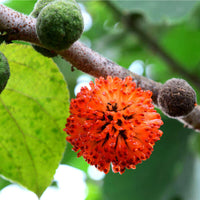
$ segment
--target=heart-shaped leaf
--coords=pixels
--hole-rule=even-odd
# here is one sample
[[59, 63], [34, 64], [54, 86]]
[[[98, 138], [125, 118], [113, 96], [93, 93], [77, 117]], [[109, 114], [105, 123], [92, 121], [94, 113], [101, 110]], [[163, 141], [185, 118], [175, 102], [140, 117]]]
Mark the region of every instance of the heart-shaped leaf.
[[68, 99], [69, 99], [67, 87], [62, 75], [53, 61], [40, 55], [29, 46], [17, 45], [2, 45], [0, 49], [8, 59], [10, 65], [11, 75], [7, 85], [5, 89], [0, 96], [0, 174], [12, 181], [19, 183], [40, 196], [50, 184], [56, 169], [61, 159], [66, 146], [65, 137], [63, 130], [68, 112]]

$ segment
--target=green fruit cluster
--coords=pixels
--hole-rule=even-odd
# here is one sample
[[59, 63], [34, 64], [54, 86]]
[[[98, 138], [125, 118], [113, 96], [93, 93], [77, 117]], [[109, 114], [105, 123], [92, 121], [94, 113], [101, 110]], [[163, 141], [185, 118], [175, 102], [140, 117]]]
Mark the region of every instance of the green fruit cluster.
[[[39, 0], [35, 5], [34, 9], [30, 15], [37, 18], [36, 29], [38, 37], [41, 43], [49, 49], [56, 50], [61, 50], [69, 48], [75, 41], [79, 39], [83, 31], [83, 20], [79, 6], [75, 0]], [[51, 53], [45, 56], [52, 57], [56, 54], [52, 54], [52, 52], [45, 49], [45, 53]], [[33, 46], [37, 51], [43, 54], [41, 46], [38, 51], [37, 47]]]
[[3, 53], [0, 52], [0, 95], [1, 93], [4, 89], [10, 76], [10, 71], [8, 62], [6, 58]]

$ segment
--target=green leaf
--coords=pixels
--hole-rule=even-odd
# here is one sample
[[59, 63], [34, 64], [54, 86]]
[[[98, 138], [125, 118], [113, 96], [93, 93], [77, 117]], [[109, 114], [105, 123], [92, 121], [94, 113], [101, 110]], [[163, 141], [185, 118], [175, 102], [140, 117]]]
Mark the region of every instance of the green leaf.
[[0, 190], [9, 185], [10, 184], [11, 184], [9, 181], [4, 179], [0, 177]]
[[76, 67], [70, 66], [72, 65], [61, 57], [59, 56], [57, 56], [53, 58], [54, 61], [58, 67], [60, 71], [63, 75], [65, 80], [68, 84], [68, 88], [70, 93], [70, 98], [75, 98], [74, 90], [77, 83], [76, 84], [77, 77], [84, 73], [80, 71], [75, 68]]
[[8, 59], [10, 66], [11, 76], [5, 89], [0, 96], [0, 130], [0, 174], [7, 178], [24, 186], [35, 193], [40, 196], [51, 183], [55, 171], [59, 164], [66, 146], [65, 138], [65, 134], [63, 130], [68, 112], [68, 101], [69, 97], [65, 81], [56, 66], [51, 59], [45, 57], [36, 52], [29, 46], [18, 45], [2, 45], [0, 49]]
[[72, 151], [72, 146], [69, 142], [69, 144], [67, 144], [67, 147], [65, 152], [61, 163], [64, 164], [66, 164], [81, 170], [87, 173], [89, 165], [84, 159], [82, 156], [78, 158], [77, 157], [77, 152]]
[[130, 198], [137, 200], [161, 200], [167, 189], [182, 172], [186, 153], [188, 152], [188, 147], [187, 143], [190, 130], [183, 128], [181, 124], [174, 120], [168, 119], [164, 121], [164, 125], [162, 128], [164, 133], [160, 140], [155, 145], [154, 151], [149, 159], [141, 164], [137, 166], [135, 170], [127, 170], [123, 175], [115, 174], [111, 172], [105, 177], [104, 182], [104, 199], [115, 200], [130, 200]]
[[183, 19], [191, 12], [193, 7], [196, 5], [197, 1], [167, 1], [163, 0], [159, 1], [151, 0], [140, 1], [136, 0], [122, 1], [111, 0], [113, 4], [119, 8], [121, 10], [125, 12], [136, 13], [140, 13], [145, 15], [149, 21], [153, 22], [154, 23], [159, 23], [167, 21], [167, 22], [172, 23], [177, 22]]

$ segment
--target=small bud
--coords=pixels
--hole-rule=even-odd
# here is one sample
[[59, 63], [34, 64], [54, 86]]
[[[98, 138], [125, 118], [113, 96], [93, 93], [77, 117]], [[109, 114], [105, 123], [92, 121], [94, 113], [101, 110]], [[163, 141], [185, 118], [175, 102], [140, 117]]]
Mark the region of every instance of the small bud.
[[0, 95], [1, 93], [4, 89], [10, 76], [10, 74], [9, 65], [7, 60], [3, 53], [0, 52]]
[[158, 95], [158, 104], [162, 111], [170, 117], [180, 117], [185, 116], [191, 112], [195, 106], [196, 102], [196, 94], [192, 87], [184, 80], [182, 79], [178, 79], [174, 78], [169, 80], [162, 86], [162, 87]]

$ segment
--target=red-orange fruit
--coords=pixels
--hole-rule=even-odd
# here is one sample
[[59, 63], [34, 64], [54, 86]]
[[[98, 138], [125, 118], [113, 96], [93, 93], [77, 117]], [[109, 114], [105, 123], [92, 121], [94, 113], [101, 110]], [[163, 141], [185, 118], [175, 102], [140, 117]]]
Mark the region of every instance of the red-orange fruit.
[[91, 90], [84, 86], [75, 98], [71, 100], [70, 111], [71, 115], [67, 120], [66, 128], [64, 129], [68, 135], [66, 139], [73, 145], [73, 150], [78, 152], [78, 156], [83, 156], [87, 162], [105, 173], [109, 172], [111, 166], [114, 173], [118, 172], [122, 174], [126, 168], [131, 169], [129, 168], [135, 169], [137, 164], [149, 158], [153, 150], [153, 147], [156, 141], [162, 136], [162, 131], [158, 129], [163, 123], [159, 114], [154, 109], [151, 98], [153, 92], [149, 91], [144, 91], [140, 88], [136, 88], [136, 83], [132, 81], [132, 77], [127, 77], [123, 80], [117, 77], [113, 78], [108, 75], [107, 79], [101, 78], [95, 80], [95, 83], [91, 82], [90, 83]]

